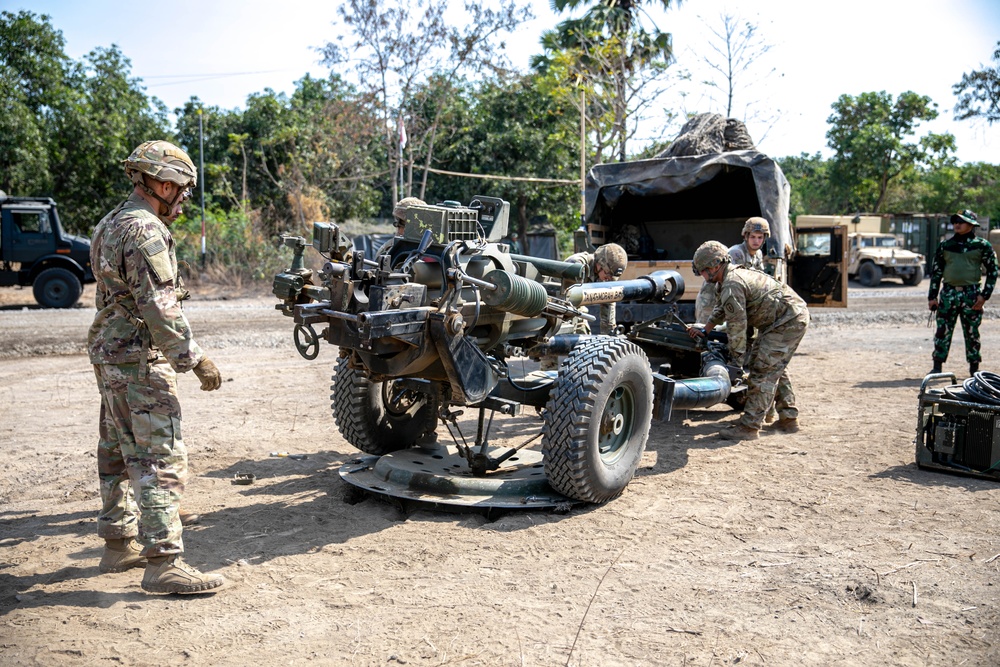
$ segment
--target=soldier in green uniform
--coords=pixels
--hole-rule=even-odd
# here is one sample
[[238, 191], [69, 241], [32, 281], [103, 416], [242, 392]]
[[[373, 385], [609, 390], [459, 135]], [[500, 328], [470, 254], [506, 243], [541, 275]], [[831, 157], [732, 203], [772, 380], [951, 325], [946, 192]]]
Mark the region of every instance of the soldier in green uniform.
[[[720, 432], [721, 437], [735, 440], [756, 439], [769, 406], [774, 402], [779, 418], [776, 427], [781, 431], [796, 432], [799, 428], [795, 398], [786, 368], [808, 327], [809, 315], [805, 302], [789, 287], [758, 271], [733, 265], [727, 248], [719, 242], [709, 240], [695, 251], [692, 267], [707, 281], [720, 285], [720, 302], [703, 329], [692, 327], [689, 331], [692, 336], [705, 336], [717, 325], [726, 322], [730, 355], [738, 363], [748, 364], [748, 393], [743, 415], [738, 423]], [[747, 332], [750, 327], [757, 329], [752, 351], [747, 350]]]
[[193, 593], [215, 589], [225, 582], [220, 575], [204, 574], [180, 560], [184, 550], [179, 509], [187, 474], [187, 452], [181, 437], [181, 412], [177, 394], [176, 373], [194, 370], [205, 392], [221, 387], [221, 373], [195, 342], [180, 303], [183, 291], [178, 283], [177, 262], [169, 225], [180, 215], [181, 207], [197, 180], [196, 169], [186, 153], [167, 141], [148, 141], [139, 146], [124, 162], [126, 174], [134, 186], [131, 196], [101, 220], [93, 235], [91, 261], [97, 281], [96, 315], [88, 335], [88, 348], [102, 398], [97, 456], [102, 508], [98, 517], [98, 533], [107, 543], [99, 568], [100, 572], [118, 572], [145, 565], [141, 587], [148, 592]]
[[[965, 340], [966, 356], [971, 374], [978, 372], [981, 359], [981, 348], [979, 331], [985, 303], [991, 297], [998, 275], [996, 254], [988, 241], [975, 235], [975, 228], [979, 226], [976, 214], [968, 209], [950, 216], [954, 235], [938, 246], [932, 265], [928, 298], [930, 311], [937, 311], [934, 344], [932, 355], [933, 373], [940, 373], [949, 353], [956, 320], [960, 319]], [[985, 283], [981, 286], [982, 277], [985, 272]]]

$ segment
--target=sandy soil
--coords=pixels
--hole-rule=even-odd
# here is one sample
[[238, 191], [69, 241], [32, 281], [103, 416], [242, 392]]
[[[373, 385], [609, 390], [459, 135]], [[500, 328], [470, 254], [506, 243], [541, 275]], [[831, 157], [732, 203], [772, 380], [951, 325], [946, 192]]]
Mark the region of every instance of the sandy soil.
[[[149, 596], [138, 588], [142, 570], [99, 576], [95, 516], [99, 503], [95, 466], [97, 394], [82, 344], [93, 313], [91, 290], [79, 308], [59, 312], [32, 307], [28, 290], [1, 290], [0, 311], [0, 445], [6, 457], [0, 469], [0, 665], [258, 664], [443, 665], [999, 665], [1000, 484], [916, 469], [913, 444], [918, 385], [929, 368], [932, 330], [927, 327], [923, 288], [902, 289], [887, 283], [877, 290], [852, 289], [848, 311], [818, 313], [790, 368], [802, 409], [803, 432], [793, 435], [765, 432], [759, 441], [733, 444], [715, 438], [717, 430], [737, 417], [725, 406], [686, 412], [668, 424], [655, 424], [641, 468], [621, 498], [603, 505], [487, 516], [402, 507], [361, 494], [340, 480], [337, 468], [357, 454], [338, 434], [329, 409], [329, 381], [336, 354], [327, 347], [313, 363], [301, 359], [291, 345], [291, 328], [266, 296], [225, 300], [195, 297], [186, 308], [199, 339], [227, 377], [221, 392], [202, 393], [191, 375], [181, 379], [184, 426], [193, 472], [184, 506], [204, 514], [204, 522], [185, 533], [189, 561], [230, 580], [215, 596]], [[992, 314], [983, 326], [986, 370], [995, 365], [1000, 323]], [[235, 472], [255, 473], [253, 486], [231, 485]], [[540, 426], [533, 414], [510, 426], [527, 432]], [[305, 461], [269, 457], [276, 450], [307, 454]], [[960, 340], [949, 369], [963, 370]]]

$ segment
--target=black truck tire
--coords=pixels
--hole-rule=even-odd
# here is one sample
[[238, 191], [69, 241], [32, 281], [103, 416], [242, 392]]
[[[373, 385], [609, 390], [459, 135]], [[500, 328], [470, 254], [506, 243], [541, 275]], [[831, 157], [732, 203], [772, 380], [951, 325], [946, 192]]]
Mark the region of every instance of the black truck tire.
[[568, 497], [585, 502], [601, 503], [619, 496], [633, 477], [644, 451], [650, 428], [653, 395], [652, 374], [647, 357], [637, 345], [620, 337], [595, 336], [578, 344], [560, 365], [559, 374], [545, 408], [543, 431], [543, 459], [545, 473], [551, 488]]
[[393, 382], [372, 382], [364, 372], [350, 367], [347, 358], [339, 358], [332, 379], [332, 406], [333, 416], [340, 432], [351, 445], [368, 454], [381, 455], [413, 446], [420, 437], [435, 430], [437, 422], [438, 402], [433, 396], [407, 389], [396, 391], [397, 385]]
[[872, 262], [868, 261], [860, 266], [858, 274], [860, 283], [865, 286], [870, 287], [875, 287], [879, 286], [882, 280], [883, 271], [880, 267]]
[[914, 268], [914, 272], [910, 276], [903, 278], [903, 284], [910, 286], [915, 286], [920, 284], [924, 277], [923, 267], [919, 265]]
[[33, 294], [36, 301], [41, 305], [48, 308], [68, 308], [74, 306], [79, 300], [82, 293], [82, 284], [75, 274], [65, 268], [53, 267], [41, 271], [33, 282]]

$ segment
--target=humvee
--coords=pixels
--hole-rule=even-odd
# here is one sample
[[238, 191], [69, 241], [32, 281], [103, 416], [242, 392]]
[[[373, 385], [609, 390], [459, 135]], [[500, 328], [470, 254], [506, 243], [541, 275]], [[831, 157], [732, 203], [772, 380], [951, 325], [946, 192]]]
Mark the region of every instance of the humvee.
[[848, 272], [850, 278], [858, 280], [862, 285], [869, 287], [877, 286], [887, 277], [900, 278], [905, 285], [914, 286], [923, 281], [925, 257], [904, 248], [895, 235], [884, 233], [849, 233], [849, 249]]

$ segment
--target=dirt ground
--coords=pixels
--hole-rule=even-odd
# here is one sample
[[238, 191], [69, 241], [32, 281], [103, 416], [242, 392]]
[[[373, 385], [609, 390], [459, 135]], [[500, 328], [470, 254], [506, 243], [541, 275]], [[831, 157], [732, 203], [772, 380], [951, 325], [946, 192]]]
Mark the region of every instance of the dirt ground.
[[[227, 377], [221, 391], [204, 394], [191, 374], [181, 377], [184, 432], [193, 471], [184, 506], [205, 515], [202, 524], [186, 530], [187, 560], [230, 581], [214, 596], [149, 596], [140, 590], [141, 570], [99, 576], [95, 518], [99, 503], [95, 459], [98, 395], [82, 343], [93, 315], [91, 287], [77, 309], [58, 311], [34, 308], [28, 290], [0, 289], [0, 450], [0, 665], [274, 664], [389, 665], [1000, 665], [1000, 484], [916, 469], [913, 444], [919, 383], [930, 366], [932, 330], [926, 324], [925, 286], [905, 289], [886, 283], [876, 290], [852, 289], [848, 310], [818, 312], [790, 368], [801, 408], [802, 432], [792, 435], [764, 432], [759, 441], [732, 444], [714, 436], [737, 416], [724, 406], [683, 413], [667, 424], [655, 424], [638, 474], [620, 498], [603, 505], [487, 516], [402, 507], [360, 494], [339, 478], [338, 467], [358, 454], [338, 434], [328, 406], [334, 348], [308, 363], [293, 350], [290, 325], [265, 294], [225, 300], [198, 294], [186, 308], [197, 337]], [[986, 370], [999, 364], [1000, 321], [993, 312], [983, 325]], [[541, 425], [531, 410], [507, 427], [530, 434]], [[253, 472], [258, 482], [248, 487], [229, 483], [236, 472]], [[965, 369], [960, 339], [946, 370]], [[308, 455], [304, 461], [268, 456], [280, 450]]]

